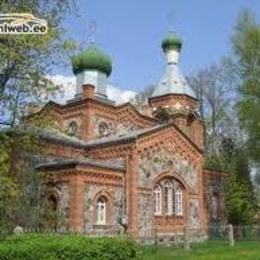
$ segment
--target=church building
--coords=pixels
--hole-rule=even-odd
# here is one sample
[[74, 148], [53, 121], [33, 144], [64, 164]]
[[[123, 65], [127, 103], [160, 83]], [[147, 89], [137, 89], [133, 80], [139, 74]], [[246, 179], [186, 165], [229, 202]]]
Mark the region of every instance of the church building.
[[76, 96], [62, 105], [50, 100], [41, 110], [27, 116], [26, 121], [31, 124], [43, 117], [49, 118], [57, 126], [56, 130], [48, 128], [39, 130], [39, 135], [44, 151], [44, 160], [37, 166], [37, 170], [42, 173], [42, 199], [51, 202], [58, 215], [56, 224], [58, 230], [69, 230], [92, 235], [101, 234], [116, 234], [124, 232], [136, 238], [159, 236], [171, 236], [174, 240], [183, 235], [185, 228], [199, 231], [202, 236], [206, 235], [209, 225], [225, 222], [225, 210], [224, 191], [225, 173], [207, 170], [203, 168], [205, 155], [204, 150], [204, 126], [198, 111], [198, 101], [194, 92], [187, 82], [178, 65], [182, 44], [180, 37], [174, 33], [169, 33], [163, 40], [161, 45], [166, 62], [164, 72], [151, 96], [142, 104], [135, 105], [128, 103], [117, 105], [107, 97], [108, 79], [112, 71], [112, 60], [96, 46], [92, 45], [72, 59], [73, 71], [76, 77]]

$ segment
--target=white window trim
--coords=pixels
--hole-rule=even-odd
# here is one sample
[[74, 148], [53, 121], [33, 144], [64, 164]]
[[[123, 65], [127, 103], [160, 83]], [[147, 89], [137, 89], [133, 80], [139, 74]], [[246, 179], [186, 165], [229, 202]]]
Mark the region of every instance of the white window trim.
[[97, 224], [100, 225], [105, 225], [106, 223], [106, 200], [105, 202], [104, 198], [99, 198], [97, 201]]
[[161, 215], [170, 216], [183, 216], [183, 209], [184, 211], [183, 204], [183, 191], [178, 184], [175, 185], [175, 182], [170, 180], [166, 180], [168, 181], [163, 181], [156, 185], [154, 191], [153, 190], [154, 198], [154, 215], [157, 216]]
[[158, 185], [154, 191], [155, 201], [155, 215], [162, 215], [162, 188], [159, 186]]
[[170, 215], [169, 216], [173, 215], [174, 210], [173, 209], [173, 186], [171, 182], [167, 182], [164, 188], [167, 193], [166, 204], [167, 202], [167, 210], [166, 215]]
[[218, 216], [218, 197], [214, 195], [212, 197], [212, 218], [215, 220], [217, 220]]
[[175, 192], [175, 214], [178, 216], [182, 216], [183, 214], [183, 196], [182, 191], [183, 190], [179, 189]]

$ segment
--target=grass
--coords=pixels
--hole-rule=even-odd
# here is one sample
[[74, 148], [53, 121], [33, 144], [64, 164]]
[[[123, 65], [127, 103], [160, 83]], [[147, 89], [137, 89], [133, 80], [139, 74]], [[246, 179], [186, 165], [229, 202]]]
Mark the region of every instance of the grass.
[[235, 247], [229, 247], [226, 241], [220, 242], [203, 243], [192, 248], [188, 251], [186, 251], [182, 248], [177, 248], [169, 246], [168, 247], [164, 246], [148, 246], [144, 248], [144, 255], [142, 260], [171, 260], [175, 259], [180, 260], [226, 260], [260, 260], [260, 241], [244, 242], [237, 242]]

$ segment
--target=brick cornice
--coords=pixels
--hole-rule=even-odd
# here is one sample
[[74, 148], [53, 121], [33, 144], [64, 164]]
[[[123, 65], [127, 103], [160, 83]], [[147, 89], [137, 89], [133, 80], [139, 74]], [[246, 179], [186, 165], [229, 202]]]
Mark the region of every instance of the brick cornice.
[[149, 105], [151, 105], [151, 102], [155, 100], [159, 100], [164, 98], [171, 97], [175, 98], [176, 97], [183, 97], [188, 98], [195, 101], [198, 101], [198, 99], [190, 96], [186, 94], [180, 94], [168, 93], [170, 94], [161, 95], [163, 96], [150, 97], [148, 100]]
[[29, 118], [40, 114], [45, 110], [49, 108], [56, 110], [58, 113], [62, 114], [71, 110], [77, 110], [83, 108], [88, 104], [90, 105], [94, 105], [108, 109], [111, 109], [115, 111], [119, 111], [125, 109], [129, 109], [133, 111], [137, 116], [145, 120], [152, 122], [157, 122], [157, 120], [155, 119], [142, 114], [130, 103], [129, 102], [118, 106], [113, 105], [101, 102], [95, 99], [86, 98], [82, 98], [82, 99], [72, 102], [64, 104], [64, 105], [56, 103], [57, 102], [50, 101], [39, 111], [38, 112], [28, 116], [25, 118]]

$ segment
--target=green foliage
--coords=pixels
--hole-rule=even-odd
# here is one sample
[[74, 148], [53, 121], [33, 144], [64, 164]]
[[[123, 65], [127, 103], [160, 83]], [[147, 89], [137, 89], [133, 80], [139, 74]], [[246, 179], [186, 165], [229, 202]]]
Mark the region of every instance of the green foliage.
[[[48, 77], [57, 66], [68, 65], [70, 52], [76, 48], [72, 41], [64, 40], [64, 29], [62, 26], [62, 21], [65, 15], [71, 12], [71, 7], [75, 8], [75, 4], [74, 0], [66, 0], [62, 1], [58, 0], [51, 1], [47, 0], [30, 0], [26, 1], [22, 0], [8, 1], [0, 1], [0, 10], [4, 13], [30, 13], [38, 18], [47, 20], [48, 26], [48, 32], [43, 35], [0, 35], [0, 125], [7, 125], [12, 128], [7, 132], [0, 132], [0, 233], [10, 232], [16, 224], [28, 227], [35, 227], [39, 221], [38, 202], [38, 176], [35, 172], [34, 167], [34, 155], [39, 154], [40, 150], [37, 139], [35, 135], [14, 127], [21, 122], [21, 118], [27, 111], [27, 107], [29, 103], [36, 103], [40, 105], [46, 101], [49, 97], [55, 94], [59, 86], [54, 85], [52, 81]], [[53, 126], [52, 121], [48, 118], [37, 118], [37, 124], [41, 126]]]
[[250, 171], [248, 158], [246, 153], [242, 146], [237, 145], [229, 139], [224, 139], [221, 145], [221, 152], [219, 156], [215, 156], [207, 157], [203, 166], [207, 169], [227, 172], [228, 173], [226, 189], [226, 201], [227, 215], [229, 223], [236, 225], [246, 225], [254, 223], [255, 219], [256, 211], [256, 198], [255, 198], [253, 186], [250, 179]]
[[183, 248], [176, 248], [169, 246], [157, 246], [156, 252], [152, 247], [145, 247], [144, 249], [143, 260], [149, 260], [153, 259], [160, 260], [170, 260], [174, 259], [183, 260], [226, 260], [254, 260], [259, 259], [259, 241], [255, 241], [236, 243], [235, 247], [229, 247], [227, 241], [216, 241], [212, 240], [205, 243], [199, 243], [197, 247], [190, 250], [183, 250]]
[[235, 55], [235, 70], [240, 80], [239, 89], [241, 96], [241, 101], [238, 103], [237, 108], [239, 115], [239, 119], [242, 126], [248, 135], [247, 142], [247, 147], [248, 153], [252, 159], [258, 162], [260, 161], [260, 25], [257, 24], [252, 14], [248, 11], [244, 11], [240, 16], [238, 20], [233, 38], [233, 47]]
[[70, 260], [76, 260], [80, 259], [85, 260], [90, 259], [118, 260], [137, 259], [139, 255], [139, 248], [134, 242], [129, 239], [119, 238], [89, 238], [79, 235], [39, 235], [34, 234], [30, 235], [23, 235], [10, 237], [2, 242], [0, 242], [0, 260], [33, 260], [38, 259], [53, 260], [57, 259]]
[[[0, 132], [0, 234], [4, 234], [11, 231], [17, 223], [17, 219], [21, 220], [21, 216], [17, 216], [19, 209], [20, 204], [24, 209], [24, 201], [19, 200], [24, 196], [24, 192], [25, 192], [30, 188], [29, 186], [25, 188], [23, 185], [25, 171], [27, 170], [25, 161], [23, 160], [30, 151], [32, 154], [37, 146], [37, 139], [34, 134], [28, 133], [25, 134], [25, 132], [17, 128], [13, 128], [8, 131]], [[34, 174], [30, 177], [33, 178]], [[24, 151], [28, 151], [25, 153]], [[31, 208], [31, 204], [29, 208]]]
[[238, 177], [233, 174], [229, 174], [227, 182], [226, 193], [226, 202], [228, 217], [229, 222], [234, 225], [246, 225], [253, 224], [255, 220], [256, 211], [256, 207], [254, 199], [252, 196], [252, 190], [248, 184], [239, 181]]
[[14, 1], [9, 0], [5, 1], [0, 1], [0, 9], [2, 13], [30, 13], [41, 19], [45, 19], [48, 24], [48, 33], [41, 35], [12, 35], [4, 34], [0, 35], [0, 123], [3, 124], [13, 126], [17, 124], [26, 111], [27, 104], [31, 102], [43, 103], [51, 96], [57, 92], [58, 88], [47, 76], [51, 74], [55, 66], [67, 65], [69, 60], [68, 54], [74, 49], [73, 45], [64, 39], [64, 30], [61, 25], [62, 19], [69, 10], [73, 4], [74, 0], [66, 0], [62, 1], [56, 0], [52, 1], [44, 0], [27, 0], [29, 1], [20, 0]]
[[228, 172], [229, 172], [226, 189], [226, 204], [229, 222], [235, 225], [245, 225], [254, 223], [255, 219], [256, 211], [256, 200], [252, 183], [250, 177], [250, 170], [248, 156], [243, 146], [233, 144], [233, 147], [229, 145], [224, 146], [223, 152], [223, 156], [224, 160], [222, 160]]
[[221, 159], [217, 156], [209, 156], [205, 158], [204, 164], [204, 168], [209, 170], [222, 171], [226, 171], [226, 168], [222, 163]]

